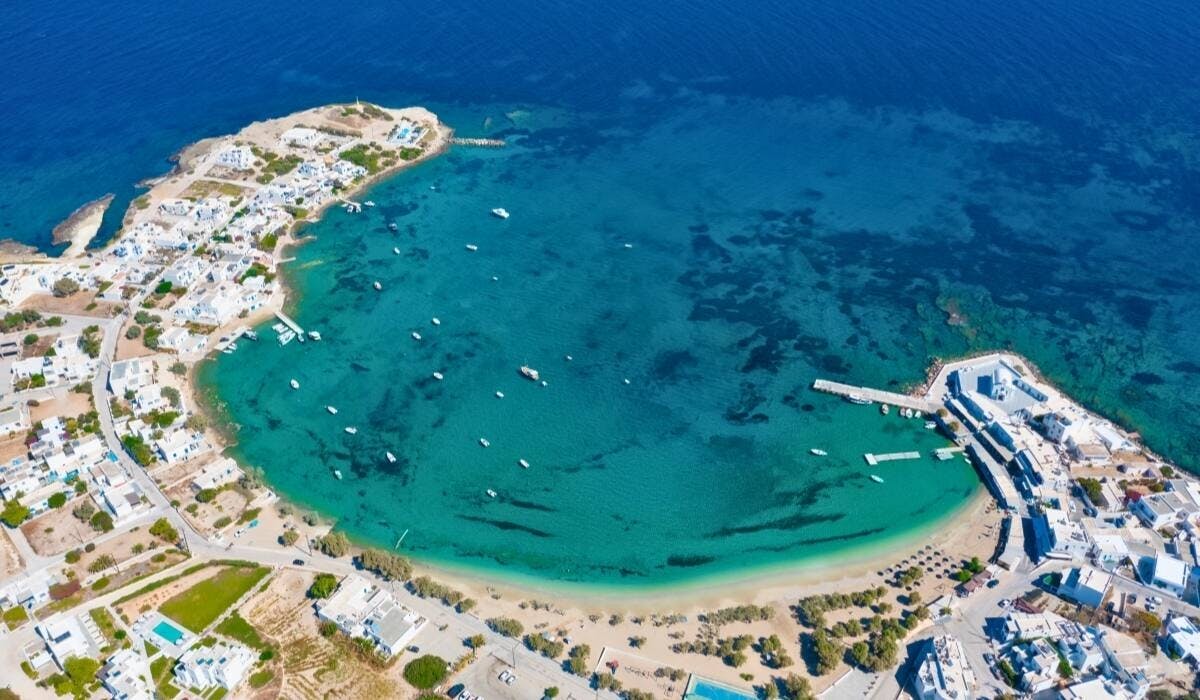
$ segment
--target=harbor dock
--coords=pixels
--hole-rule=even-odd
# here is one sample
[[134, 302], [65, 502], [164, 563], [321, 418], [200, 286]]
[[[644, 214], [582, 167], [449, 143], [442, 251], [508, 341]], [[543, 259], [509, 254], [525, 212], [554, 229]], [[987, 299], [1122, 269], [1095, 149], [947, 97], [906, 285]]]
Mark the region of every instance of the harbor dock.
[[894, 461], [916, 459], [920, 459], [921, 453], [914, 451], [902, 452], [881, 454], [865, 453], [864, 458], [867, 464], [874, 466], [880, 463]]
[[927, 399], [865, 387], [855, 386], [822, 379], [816, 379], [811, 387], [815, 390], [845, 397], [857, 396], [878, 403], [891, 405], [903, 408], [907, 408], [929, 414], [935, 413], [939, 406], [933, 401]]
[[281, 311], [276, 311], [275, 315], [280, 321], [299, 336], [304, 335], [304, 330], [292, 319], [287, 315]]

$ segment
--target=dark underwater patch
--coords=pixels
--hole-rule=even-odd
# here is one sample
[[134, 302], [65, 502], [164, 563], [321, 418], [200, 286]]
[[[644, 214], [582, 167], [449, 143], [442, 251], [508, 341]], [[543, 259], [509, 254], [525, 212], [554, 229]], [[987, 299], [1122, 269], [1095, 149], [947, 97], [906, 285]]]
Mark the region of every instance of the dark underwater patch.
[[1148, 232], [1157, 230], [1163, 227], [1168, 219], [1165, 215], [1135, 210], [1120, 210], [1112, 212], [1113, 219], [1121, 225], [1133, 231], [1142, 232]]
[[715, 562], [715, 558], [710, 556], [696, 555], [670, 555], [666, 561], [667, 565], [671, 567], [688, 568], [701, 566]]
[[539, 538], [553, 538], [552, 534], [541, 530], [510, 521], [485, 518], [481, 516], [465, 515], [460, 514], [455, 517], [464, 520], [489, 525], [501, 530], [523, 532]]

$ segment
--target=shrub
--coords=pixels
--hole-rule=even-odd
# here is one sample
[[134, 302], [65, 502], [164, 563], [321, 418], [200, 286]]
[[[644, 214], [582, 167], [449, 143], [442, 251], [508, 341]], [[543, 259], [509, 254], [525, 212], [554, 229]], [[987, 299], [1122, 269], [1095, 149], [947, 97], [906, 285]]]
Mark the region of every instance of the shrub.
[[48, 506], [55, 509], [63, 507], [67, 501], [67, 497], [63, 492], [58, 492], [51, 495], [48, 499]]
[[30, 516], [30, 510], [15, 499], [4, 503], [4, 507], [0, 512], [0, 520], [5, 524], [11, 528], [16, 528]]
[[331, 557], [338, 558], [344, 556], [350, 550], [350, 543], [345, 534], [339, 531], [333, 531], [315, 541], [316, 548], [323, 553]]
[[98, 511], [91, 517], [90, 522], [93, 529], [102, 532], [108, 532], [114, 529], [114, 524], [110, 515], [104, 511]]
[[497, 633], [507, 637], [520, 637], [523, 632], [523, 625], [519, 621], [512, 618], [500, 617], [487, 619], [486, 623], [490, 629]]
[[161, 539], [168, 544], [176, 543], [180, 537], [178, 532], [166, 518], [160, 518], [153, 523], [149, 529], [149, 533]]
[[338, 587], [338, 582], [336, 577], [331, 574], [325, 573], [321, 573], [316, 576], [308, 591], [309, 597], [317, 599], [324, 599], [330, 597]]
[[411, 577], [413, 569], [411, 563], [404, 557], [389, 552], [372, 549], [363, 551], [357, 558], [359, 565], [364, 569], [376, 573], [386, 580], [407, 580]]
[[414, 687], [421, 690], [432, 688], [442, 681], [445, 677], [447, 664], [445, 660], [433, 655], [424, 655], [413, 660], [406, 665], [403, 672], [405, 679]]

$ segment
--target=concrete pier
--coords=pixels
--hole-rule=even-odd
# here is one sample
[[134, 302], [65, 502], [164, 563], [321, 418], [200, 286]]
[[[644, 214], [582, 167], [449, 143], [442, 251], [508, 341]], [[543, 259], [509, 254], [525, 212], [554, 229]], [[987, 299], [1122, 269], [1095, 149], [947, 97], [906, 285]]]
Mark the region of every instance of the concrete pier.
[[276, 311], [275, 315], [279, 320], [281, 322], [293, 331], [299, 336], [304, 335], [304, 330], [292, 319], [281, 311]]
[[860, 387], [822, 379], [818, 379], [812, 384], [814, 390], [846, 397], [854, 395], [879, 403], [884, 403], [904, 408], [908, 408], [928, 414], [935, 413], [938, 407], [936, 403], [930, 400], [866, 387]]
[[892, 461], [919, 459], [922, 455], [914, 450], [907, 452], [879, 454], [868, 453], [864, 454], [864, 458], [868, 464], [874, 466], [880, 463]]

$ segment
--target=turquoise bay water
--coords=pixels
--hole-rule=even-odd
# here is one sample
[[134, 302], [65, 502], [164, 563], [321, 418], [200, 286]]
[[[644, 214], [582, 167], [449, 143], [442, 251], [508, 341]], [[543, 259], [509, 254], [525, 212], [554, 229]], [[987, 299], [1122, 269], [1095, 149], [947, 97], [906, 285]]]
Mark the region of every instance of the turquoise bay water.
[[[403, 549], [430, 560], [562, 581], [598, 584], [654, 584], [810, 558], [898, 536], [946, 515], [975, 493], [978, 478], [966, 462], [925, 459], [872, 468], [888, 482], [872, 484], [862, 453], [936, 448], [947, 443], [916, 422], [809, 392], [816, 375], [835, 376], [892, 345], [887, 315], [867, 306], [846, 314], [823, 288], [827, 277], [794, 247], [808, 214], [779, 210], [797, 198], [862, 198], [857, 186], [819, 196], [825, 164], [812, 162], [810, 176], [795, 168], [796, 150], [822, 150], [829, 113], [764, 112], [760, 117], [788, 120], [758, 143], [726, 136], [737, 131], [727, 108], [698, 102], [663, 123], [603, 134], [558, 112], [517, 121], [517, 145], [500, 151], [458, 150], [376, 186], [367, 195], [379, 205], [356, 216], [331, 209], [288, 269], [298, 297], [294, 317], [326, 340], [281, 348], [268, 337], [212, 362], [203, 372], [238, 427], [238, 456], [261, 468], [284, 494], [337, 517], [347, 531], [387, 546], [408, 530]], [[523, 362], [539, 369], [548, 387], [525, 380], [516, 371]], [[504, 222], [487, 214], [496, 205], [513, 212]], [[810, 456], [812, 446], [828, 449], [829, 458]]]

